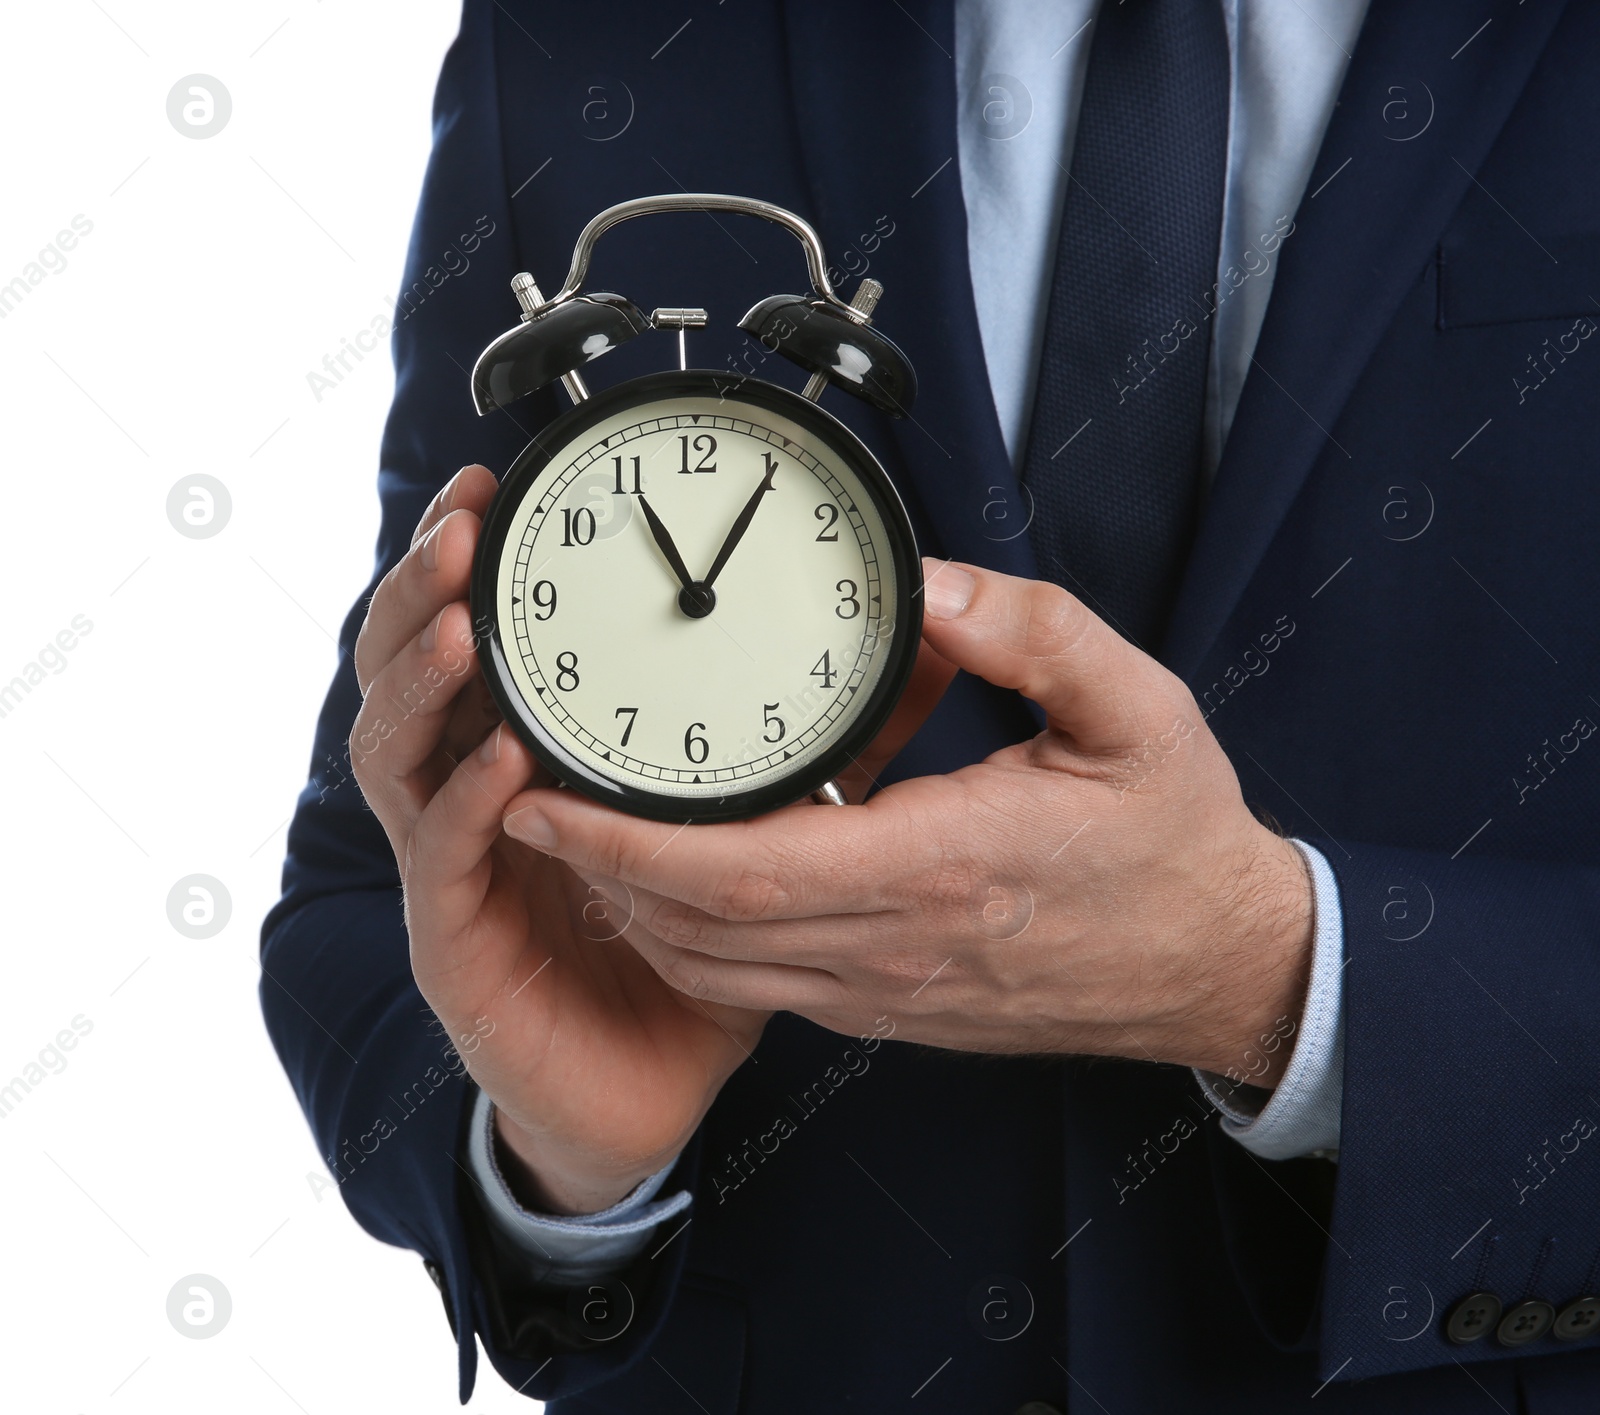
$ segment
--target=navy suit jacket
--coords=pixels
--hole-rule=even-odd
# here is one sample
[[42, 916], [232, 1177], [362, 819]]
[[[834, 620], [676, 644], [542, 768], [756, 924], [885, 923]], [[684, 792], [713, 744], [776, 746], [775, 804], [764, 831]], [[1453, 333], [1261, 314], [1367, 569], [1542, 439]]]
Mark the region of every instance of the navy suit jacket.
[[[273, 1038], [349, 1208], [368, 1231], [425, 1257], [459, 1339], [463, 1399], [474, 1377], [476, 1331], [504, 1378], [566, 1414], [911, 1408], [1006, 1413], [1032, 1398], [1069, 1410], [1225, 1412], [1524, 1410], [1542, 1415], [1600, 1407], [1600, 1343], [1450, 1346], [1442, 1331], [1449, 1307], [1474, 1289], [1562, 1304], [1600, 1281], [1600, 755], [1599, 500], [1600, 298], [1600, 6], [1374, 0], [1291, 236], [1162, 656], [1194, 690], [1254, 804], [1324, 851], [1343, 892], [1347, 1037], [1341, 1160], [1261, 1163], [1219, 1132], [1187, 1071], [1115, 1060], [989, 1058], [845, 1038], [781, 1015], [714, 1105], [673, 1180], [696, 1191], [692, 1224], [627, 1276], [636, 1310], [614, 1340], [587, 1340], [495, 1263], [458, 1157], [473, 1087], [410, 978], [395, 860], [349, 774], [346, 741], [359, 700], [349, 655], [367, 597], [352, 609], [290, 840], [283, 899], [264, 924], [262, 1001]], [[484, 420], [473, 415], [466, 376], [479, 349], [515, 320], [508, 278], [522, 268], [557, 286], [579, 227], [606, 204], [654, 191], [725, 191], [771, 199], [812, 219], [842, 272], [869, 271], [887, 286], [877, 320], [914, 360], [923, 387], [913, 420], [895, 423], [835, 392], [828, 401], [879, 453], [907, 499], [926, 551], [1032, 576], [1024, 512], [990, 399], [969, 277], [956, 151], [951, 0], [690, 3], [691, 28], [658, 7], [469, 0], [436, 95], [435, 138], [394, 333], [397, 392], [383, 441], [377, 579], [401, 556], [424, 505], [455, 469], [477, 459], [498, 470], [563, 406], [549, 391]], [[591, 282], [653, 305], [706, 305], [713, 327], [689, 336], [693, 364], [801, 381], [733, 328], [746, 306], [805, 278], [791, 237], [756, 222], [685, 214], [629, 224], [602, 242]], [[949, 771], [1036, 730], [1021, 700], [964, 677], [896, 765], [896, 776]], [[642, 338], [584, 371], [599, 386], [663, 365], [667, 341]]]

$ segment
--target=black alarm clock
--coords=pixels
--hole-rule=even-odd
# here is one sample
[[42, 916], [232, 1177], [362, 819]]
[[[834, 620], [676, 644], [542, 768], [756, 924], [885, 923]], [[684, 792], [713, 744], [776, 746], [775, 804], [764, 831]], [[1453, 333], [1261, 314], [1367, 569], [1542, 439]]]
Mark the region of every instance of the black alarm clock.
[[[816, 401], [834, 385], [897, 417], [910, 411], [916, 382], [909, 360], [869, 322], [883, 287], [864, 279], [848, 304], [834, 292], [818, 234], [796, 214], [753, 198], [688, 194], [640, 198], [605, 209], [580, 232], [565, 285], [547, 301], [527, 273], [512, 280], [523, 321], [485, 348], [472, 371], [472, 396], [481, 415], [558, 380], [574, 403], [516, 457], [487, 511], [472, 570], [471, 603], [483, 674], [507, 723], [561, 782], [597, 800], [648, 819], [701, 822], [747, 818], [805, 798], [843, 804], [835, 779], [882, 729], [908, 681], [921, 635], [922, 577], [913, 531], [892, 481], [862, 442]], [[596, 239], [612, 225], [651, 213], [709, 210], [754, 215], [789, 229], [804, 247], [813, 292], [765, 298], [740, 320], [740, 329], [811, 374], [802, 393], [747, 375], [687, 368], [685, 331], [706, 325], [703, 309], [657, 309], [648, 315], [622, 295], [582, 291]], [[577, 369], [651, 329], [677, 332], [678, 367], [636, 378], [591, 396]]]

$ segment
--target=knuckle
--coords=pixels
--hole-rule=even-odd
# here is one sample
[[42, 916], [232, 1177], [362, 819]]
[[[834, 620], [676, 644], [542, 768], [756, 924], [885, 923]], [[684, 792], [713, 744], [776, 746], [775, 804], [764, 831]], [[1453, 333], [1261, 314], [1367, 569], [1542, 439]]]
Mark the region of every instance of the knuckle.
[[445, 497], [454, 481], [446, 483], [431, 499], [418, 521], [410, 541], [411, 547], [415, 547], [431, 527], [440, 517]]
[[790, 902], [790, 893], [769, 868], [744, 865], [731, 870], [712, 887], [710, 912], [727, 921], [756, 922], [774, 917], [783, 911]]
[[1031, 587], [1026, 600], [1022, 639], [1023, 652], [1027, 657], [1045, 661], [1055, 660], [1070, 654], [1088, 631], [1093, 617], [1083, 603], [1059, 587], [1038, 581]]
[[980, 892], [978, 873], [968, 861], [945, 854], [918, 882], [923, 903], [948, 908], [964, 908], [975, 894]]
[[703, 912], [675, 900], [663, 900], [652, 912], [649, 922], [650, 931], [663, 940], [679, 948], [695, 948], [709, 939], [711, 921]]
[[1169, 730], [1181, 739], [1186, 739], [1195, 733], [1197, 725], [1204, 721], [1205, 715], [1189, 686], [1169, 673], [1171, 698], [1176, 717]]
[[714, 990], [706, 970], [690, 956], [682, 956], [663, 959], [659, 968], [663, 977], [673, 988], [686, 996], [702, 1002], [715, 1000], [713, 996]]
[[366, 722], [366, 711], [364, 707], [357, 715], [347, 742], [347, 750], [353, 773], [359, 783], [364, 785], [371, 772], [369, 760], [370, 754], [368, 747], [371, 737]]
[[369, 702], [358, 711], [347, 745], [352, 771], [365, 790], [377, 773], [373, 760], [382, 745], [396, 730], [392, 722]]
[[394, 596], [407, 559], [403, 554], [385, 572], [379, 580], [368, 599], [367, 606], [366, 623], [370, 624], [382, 618], [385, 604]]
[[617, 835], [608, 833], [599, 837], [590, 848], [588, 862], [596, 872], [617, 879], [633, 876], [632, 866], [635, 852], [624, 839]]
[[409, 834], [400, 850], [397, 862], [400, 868], [403, 891], [403, 903], [408, 932], [414, 939], [416, 935], [413, 905], [418, 902], [418, 894], [426, 895], [426, 891], [419, 888], [418, 880], [425, 875], [419, 867], [426, 863], [427, 853], [424, 842], [418, 838], [423, 833], [419, 828]]
[[[873, 975], [878, 987], [889, 987], [898, 992], [918, 992], [930, 983], [938, 962], [930, 963], [925, 950], [903, 948], [882, 954], [873, 960]], [[914, 1005], [925, 1005], [931, 1000], [932, 988], [921, 992]], [[939, 977], [947, 980], [958, 967], [958, 963], [952, 962]]]
[[374, 674], [369, 660], [371, 655], [369, 632], [371, 618], [370, 613], [363, 620], [358, 631], [352, 655], [353, 668], [358, 689], [363, 699], [369, 691]]

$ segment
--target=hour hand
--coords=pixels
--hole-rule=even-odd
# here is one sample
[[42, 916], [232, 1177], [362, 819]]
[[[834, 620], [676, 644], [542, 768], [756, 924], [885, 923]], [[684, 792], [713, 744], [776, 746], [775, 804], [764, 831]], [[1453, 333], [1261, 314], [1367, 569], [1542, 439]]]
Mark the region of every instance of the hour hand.
[[668, 530], [642, 494], [637, 498], [655, 542], [684, 589], [688, 589], [693, 582], [693, 578], [687, 568]]

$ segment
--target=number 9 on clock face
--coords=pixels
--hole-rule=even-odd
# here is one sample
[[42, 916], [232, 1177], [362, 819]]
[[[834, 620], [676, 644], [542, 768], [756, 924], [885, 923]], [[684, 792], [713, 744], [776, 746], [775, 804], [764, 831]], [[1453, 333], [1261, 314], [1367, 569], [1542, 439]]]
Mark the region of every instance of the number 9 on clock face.
[[845, 769], [880, 730], [906, 684], [921, 635], [920, 565], [908, 519], [888, 477], [855, 435], [813, 403], [772, 384], [694, 371], [649, 375], [585, 400], [551, 425], [512, 465], [487, 515], [473, 572], [472, 601], [483, 671], [502, 713], [539, 759], [567, 784], [620, 809], [661, 820], [702, 821], [745, 818], [801, 799]]

